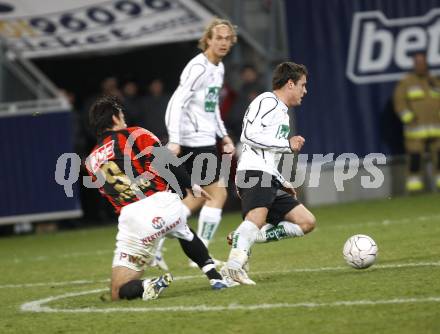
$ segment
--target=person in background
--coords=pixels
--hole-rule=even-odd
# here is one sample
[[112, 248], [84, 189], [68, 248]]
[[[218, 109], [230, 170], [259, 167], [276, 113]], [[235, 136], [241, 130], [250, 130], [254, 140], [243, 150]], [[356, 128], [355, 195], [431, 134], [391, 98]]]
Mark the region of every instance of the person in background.
[[156, 78], [149, 83], [147, 95], [142, 98], [142, 108], [140, 116], [140, 124], [154, 133], [162, 142], [166, 143], [168, 139], [167, 131], [165, 123], [165, 113], [170, 96], [164, 90], [164, 84], [161, 78]]
[[409, 193], [419, 192], [425, 189], [423, 174], [423, 158], [426, 151], [430, 152], [433, 165], [433, 171], [435, 186], [440, 191], [440, 80], [430, 75], [425, 54], [418, 52], [413, 55], [413, 71], [404, 77], [397, 85], [394, 92], [394, 108], [404, 127], [405, 148], [407, 157], [407, 166], [406, 189]]
[[125, 111], [127, 119], [128, 124], [139, 124], [140, 119], [141, 99], [139, 96], [139, 88], [137, 83], [133, 80], [127, 80], [123, 85], [121, 90], [122, 94], [122, 99], [121, 101]]

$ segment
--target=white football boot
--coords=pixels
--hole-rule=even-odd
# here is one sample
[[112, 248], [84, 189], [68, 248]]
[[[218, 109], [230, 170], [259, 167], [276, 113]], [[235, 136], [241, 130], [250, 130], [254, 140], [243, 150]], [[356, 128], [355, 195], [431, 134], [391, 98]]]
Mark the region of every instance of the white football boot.
[[211, 279], [210, 282], [211, 288], [214, 290], [220, 290], [222, 289], [234, 287], [240, 285], [239, 283], [234, 281], [228, 277], [223, 277], [223, 279]]
[[149, 279], [143, 281], [144, 292], [143, 293], [142, 299], [145, 300], [152, 300], [157, 299], [164, 289], [168, 287], [173, 280], [173, 276], [169, 273], [167, 273], [157, 278], [155, 278], [148, 280]]
[[256, 285], [256, 283], [251, 279], [249, 277], [246, 271], [242, 268], [235, 269], [230, 267], [229, 268], [227, 264], [220, 270], [221, 275], [225, 278], [230, 279], [240, 284], [247, 285]]

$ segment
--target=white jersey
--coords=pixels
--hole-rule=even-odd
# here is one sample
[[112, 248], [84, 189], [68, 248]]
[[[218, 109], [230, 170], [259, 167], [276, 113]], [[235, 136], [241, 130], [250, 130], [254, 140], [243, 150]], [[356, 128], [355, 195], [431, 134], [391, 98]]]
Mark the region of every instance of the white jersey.
[[180, 84], [169, 101], [166, 112], [165, 119], [169, 137], [169, 142], [176, 143], [183, 146], [195, 147], [216, 145], [216, 136], [222, 138], [228, 134], [220, 116], [219, 103], [219, 92], [223, 85], [224, 73], [224, 66], [221, 61], [217, 66], [210, 62], [202, 52], [195, 57], [187, 64], [182, 73], [180, 79]]
[[243, 144], [242, 152], [237, 170], [260, 170], [276, 176], [281, 183], [285, 180], [278, 171], [278, 165], [283, 153], [292, 153], [289, 142], [288, 137], [290, 129], [289, 122], [288, 107], [271, 92], [265, 92], [256, 97], [249, 106], [243, 120], [243, 128], [241, 136], [241, 141]]

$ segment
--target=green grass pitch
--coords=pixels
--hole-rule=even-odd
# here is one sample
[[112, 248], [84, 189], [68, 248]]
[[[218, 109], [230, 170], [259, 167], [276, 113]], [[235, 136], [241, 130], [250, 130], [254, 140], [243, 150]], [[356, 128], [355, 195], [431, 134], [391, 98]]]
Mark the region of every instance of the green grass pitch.
[[[189, 268], [185, 257], [176, 240], [167, 240], [165, 257], [176, 279], [158, 300], [147, 302], [140, 301], [103, 302], [99, 298], [108, 286], [116, 226], [81, 230], [42, 235], [4, 238], [0, 239], [0, 333], [234, 333], [422, 333], [440, 333], [440, 195], [424, 195], [377, 201], [368, 201], [350, 204], [312, 208], [317, 218], [318, 228], [305, 238], [255, 245], [252, 256], [250, 277], [257, 282], [257, 286], [241, 286], [221, 291], [212, 291], [207, 281], [198, 270]], [[342, 247], [347, 237], [360, 233], [369, 235], [378, 243], [379, 255], [376, 265], [364, 270], [357, 270], [347, 266], [342, 259]], [[240, 214], [226, 214], [209, 250], [216, 258], [225, 259], [229, 250], [224, 237], [240, 223]], [[160, 272], [154, 267], [145, 275], [154, 276]]]

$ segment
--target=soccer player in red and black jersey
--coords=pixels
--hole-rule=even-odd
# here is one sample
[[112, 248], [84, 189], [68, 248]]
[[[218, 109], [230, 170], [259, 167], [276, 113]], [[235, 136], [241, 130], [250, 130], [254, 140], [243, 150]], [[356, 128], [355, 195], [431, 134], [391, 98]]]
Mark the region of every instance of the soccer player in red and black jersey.
[[158, 241], [166, 235], [178, 238], [181, 246], [186, 255], [198, 265], [208, 278], [213, 289], [221, 289], [233, 286], [233, 282], [227, 281], [216, 271], [214, 263], [203, 243], [186, 223], [186, 218], [180, 198], [177, 194], [170, 191], [170, 179], [166, 180], [165, 175], [172, 175], [179, 182], [172, 184], [175, 192], [182, 194], [180, 186], [209, 198], [208, 194], [198, 185], [191, 185], [190, 177], [182, 167], [157, 163], [166, 159], [160, 154], [173, 156], [150, 131], [139, 127], [127, 127], [122, 107], [114, 97], [103, 96], [95, 102], [89, 112], [90, 124], [97, 134], [97, 144], [86, 161], [86, 167], [93, 180], [99, 183], [99, 190], [111, 203], [119, 215], [116, 248], [112, 266], [111, 292], [112, 300], [141, 298], [145, 300], [154, 299], [172, 282], [172, 276], [168, 273], [157, 278], [140, 280], [145, 268], [154, 257], [155, 247]]

